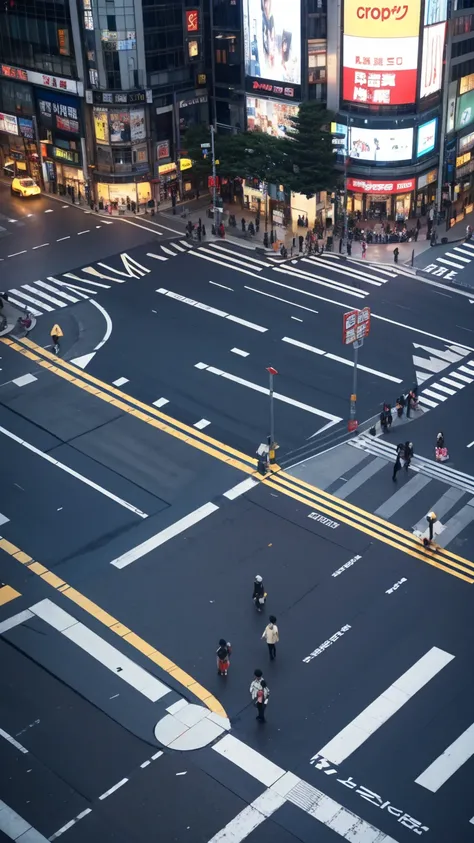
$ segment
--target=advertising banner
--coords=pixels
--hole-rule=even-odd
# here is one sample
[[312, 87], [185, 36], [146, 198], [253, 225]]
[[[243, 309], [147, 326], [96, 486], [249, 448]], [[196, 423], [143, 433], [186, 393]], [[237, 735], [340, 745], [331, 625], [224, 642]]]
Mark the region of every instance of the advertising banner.
[[419, 158], [428, 153], [434, 150], [436, 144], [437, 122], [437, 118], [435, 118], [419, 126], [417, 137], [417, 149], [416, 156]]
[[396, 38], [376, 38], [352, 36], [345, 34], [343, 42], [344, 54], [343, 79], [343, 99], [355, 102], [384, 105], [393, 105], [413, 103], [416, 99], [417, 68], [418, 62], [418, 37]]
[[37, 72], [1, 64], [0, 67], [0, 76], [25, 82], [29, 82], [35, 85], [39, 85], [44, 87], [68, 91], [72, 93], [78, 93], [78, 83], [74, 80], [67, 79]]
[[441, 90], [442, 85], [443, 61], [445, 39], [445, 34], [446, 24], [442, 23], [424, 29], [423, 39], [422, 62], [420, 89], [420, 99]]
[[130, 128], [130, 113], [127, 109], [126, 111], [108, 111], [108, 119], [110, 143], [129, 143], [131, 139]]
[[16, 116], [7, 114], [0, 112], [0, 132], [6, 132], [10, 134], [19, 135], [18, 125]]
[[458, 98], [457, 102], [456, 111], [455, 129], [458, 130], [467, 126], [474, 121], [474, 91], [471, 91]]
[[18, 120], [20, 132], [22, 136], [30, 140], [34, 140], [34, 135], [33, 122], [31, 119], [18, 117]]
[[78, 104], [78, 100], [72, 97], [58, 93], [41, 92], [38, 102], [40, 113], [40, 120], [43, 126], [67, 133], [80, 134], [80, 126]]
[[350, 134], [349, 156], [354, 159], [375, 162], [384, 162], [389, 163], [412, 159], [413, 143], [413, 128], [386, 130], [359, 128], [351, 127]]
[[455, 122], [456, 105], [457, 91], [457, 81], [449, 82], [448, 95], [447, 109], [446, 126], [446, 133], [454, 132]]
[[243, 13], [245, 56], [245, 74], [251, 80], [261, 80], [273, 87], [274, 83], [297, 85], [301, 85], [301, 22], [300, 1], [292, 3], [287, 0], [243, 0]]
[[259, 131], [277, 137], [285, 137], [288, 130], [292, 128], [291, 118], [298, 114], [299, 105], [251, 97], [247, 96], [246, 100], [247, 122], [247, 127], [248, 131]]
[[146, 139], [146, 132], [145, 113], [144, 109], [131, 109], [130, 114], [130, 134], [132, 142], [144, 140]]
[[167, 140], [157, 142], [156, 147], [156, 157], [158, 161], [168, 159], [170, 156], [170, 142]]
[[347, 188], [355, 192], [373, 194], [390, 194], [411, 192], [415, 187], [416, 183], [416, 179], [410, 179], [394, 181], [392, 180], [380, 181], [371, 181], [363, 179], [351, 178], [347, 178]]
[[427, 26], [446, 21], [447, 17], [447, 0], [425, 0], [425, 6], [424, 25]]
[[344, 32], [349, 35], [372, 38], [404, 38], [412, 36], [418, 36], [419, 32], [421, 0], [406, 0], [402, 3], [391, 3], [386, 0], [345, 0], [344, 7]]
[[106, 110], [95, 108], [93, 108], [93, 114], [96, 142], [100, 144], [108, 144], [109, 142], [108, 115]]

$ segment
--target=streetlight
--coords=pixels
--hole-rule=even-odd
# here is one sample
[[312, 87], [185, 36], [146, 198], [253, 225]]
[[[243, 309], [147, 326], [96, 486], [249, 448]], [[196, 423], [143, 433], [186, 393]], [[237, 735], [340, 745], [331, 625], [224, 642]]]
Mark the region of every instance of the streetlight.
[[274, 377], [279, 374], [277, 370], [271, 366], [266, 369], [269, 374], [269, 386], [270, 408], [270, 434], [268, 438], [269, 456], [269, 460], [270, 464], [274, 464], [276, 460], [275, 457], [275, 449], [276, 447], [274, 429], [274, 385], [273, 381]]

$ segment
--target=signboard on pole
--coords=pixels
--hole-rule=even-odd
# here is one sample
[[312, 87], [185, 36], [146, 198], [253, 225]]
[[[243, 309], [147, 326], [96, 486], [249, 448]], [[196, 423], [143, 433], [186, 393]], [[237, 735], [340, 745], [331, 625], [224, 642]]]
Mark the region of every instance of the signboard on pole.
[[343, 345], [352, 345], [357, 341], [362, 340], [367, 337], [370, 331], [370, 308], [366, 307], [360, 310], [353, 310], [348, 312], [343, 315]]

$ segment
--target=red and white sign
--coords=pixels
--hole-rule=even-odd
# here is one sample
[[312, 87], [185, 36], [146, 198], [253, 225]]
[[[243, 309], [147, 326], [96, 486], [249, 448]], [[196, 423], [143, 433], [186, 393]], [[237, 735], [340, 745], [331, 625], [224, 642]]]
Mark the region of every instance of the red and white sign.
[[375, 38], [344, 35], [343, 84], [343, 99], [349, 101], [385, 105], [393, 105], [414, 103], [416, 99], [418, 37], [396, 38]]
[[197, 32], [199, 29], [199, 15], [198, 10], [186, 10], [186, 24], [187, 32]]
[[343, 344], [348, 345], [352, 344], [356, 341], [364, 339], [370, 333], [370, 308], [366, 307], [361, 310], [353, 310], [348, 312], [343, 315]]
[[49, 88], [61, 90], [76, 94], [78, 93], [78, 86], [76, 81], [55, 76], [48, 74], [44, 74], [2, 64], [0, 66], [0, 76], [11, 79], [27, 82]]
[[157, 160], [162, 160], [166, 159], [170, 157], [170, 145], [168, 140], [158, 142], [156, 147], [157, 151]]
[[356, 192], [362, 193], [383, 194], [405, 193], [410, 192], [415, 189], [416, 179], [409, 179], [397, 181], [371, 181], [355, 178], [347, 178], [347, 188]]

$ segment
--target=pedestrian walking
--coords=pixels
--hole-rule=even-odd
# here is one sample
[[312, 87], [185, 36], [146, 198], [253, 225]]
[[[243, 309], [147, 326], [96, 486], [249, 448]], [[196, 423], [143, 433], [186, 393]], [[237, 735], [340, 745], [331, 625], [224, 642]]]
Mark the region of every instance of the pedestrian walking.
[[58, 355], [60, 350], [59, 339], [63, 337], [63, 332], [59, 325], [56, 323], [51, 330], [50, 335], [52, 339], [53, 343], [53, 349], [55, 354]]
[[392, 480], [396, 483], [396, 476], [399, 470], [401, 470], [402, 465], [401, 464], [401, 459], [405, 451], [405, 447], [402, 443], [398, 443], [396, 451], [396, 458], [393, 469]]
[[408, 441], [405, 442], [403, 457], [404, 459], [404, 468], [407, 472], [410, 465], [411, 461], [413, 457], [414, 453], [413, 443]]
[[218, 675], [222, 675], [227, 676], [230, 665], [230, 657], [232, 650], [230, 642], [226, 642], [222, 637], [219, 641], [219, 646], [216, 652], [217, 666]]
[[347, 255], [350, 257], [352, 252], [352, 244], [350, 240], [348, 240], [346, 248]]
[[393, 249], [394, 263], [397, 264], [398, 264], [399, 256], [399, 248], [397, 247], [395, 247], [394, 251]]
[[256, 719], [261, 722], [265, 722], [265, 710], [268, 703], [269, 693], [269, 689], [260, 668], [254, 671], [254, 678], [250, 686], [250, 692], [252, 700], [257, 709], [258, 713]]
[[405, 398], [403, 394], [401, 394], [396, 400], [396, 409], [398, 418], [401, 418], [403, 415], [403, 411], [406, 403]]
[[276, 617], [273, 615], [269, 615], [269, 622], [265, 628], [261, 638], [266, 640], [268, 648], [270, 660], [274, 660], [276, 657], [276, 645], [279, 641], [279, 632], [276, 623]]
[[362, 243], [361, 247], [362, 251], [362, 258], [366, 259], [367, 244], [365, 240], [363, 240]]
[[436, 461], [441, 462], [446, 462], [449, 458], [448, 450], [446, 446], [443, 432], [439, 432], [437, 435], [435, 450], [435, 455]]
[[254, 581], [253, 593], [252, 598], [256, 607], [258, 612], [261, 612], [263, 607], [265, 604], [267, 594], [266, 594], [263, 582], [261, 575], [256, 575]]

